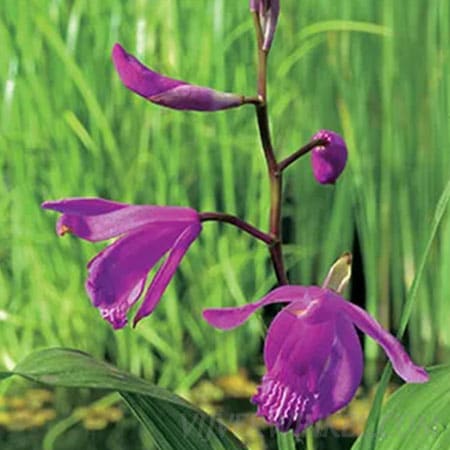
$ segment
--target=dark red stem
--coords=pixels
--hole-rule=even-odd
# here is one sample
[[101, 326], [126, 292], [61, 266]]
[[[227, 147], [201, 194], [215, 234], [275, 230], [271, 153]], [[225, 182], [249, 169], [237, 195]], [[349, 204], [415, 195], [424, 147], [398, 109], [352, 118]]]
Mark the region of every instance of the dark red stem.
[[214, 212], [204, 212], [199, 214], [201, 222], [212, 221], [223, 222], [231, 224], [244, 231], [268, 245], [271, 246], [275, 244], [275, 239], [272, 235], [265, 233], [252, 225], [244, 221], [238, 217], [226, 213]]
[[328, 141], [324, 139], [317, 139], [310, 142], [283, 160], [278, 164], [278, 170], [281, 172], [298, 159], [304, 155], [308, 153], [316, 147], [321, 146], [327, 145]]

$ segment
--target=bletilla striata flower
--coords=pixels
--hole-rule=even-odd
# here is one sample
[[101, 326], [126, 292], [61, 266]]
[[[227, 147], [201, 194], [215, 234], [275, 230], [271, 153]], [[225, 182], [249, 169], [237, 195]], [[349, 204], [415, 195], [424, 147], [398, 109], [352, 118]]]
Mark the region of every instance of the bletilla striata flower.
[[239, 106], [243, 104], [243, 96], [231, 93], [220, 92], [210, 88], [193, 85], [186, 82], [166, 77], [152, 70], [145, 66], [131, 54], [127, 53], [121, 45], [117, 43], [114, 47], [112, 53], [112, 58], [117, 71], [124, 85], [129, 89], [141, 96], [156, 104], [179, 110], [212, 111], [220, 110]]
[[319, 183], [324, 184], [334, 184], [336, 180], [345, 168], [347, 157], [347, 148], [345, 142], [341, 136], [333, 131], [325, 130], [321, 130], [312, 137], [312, 140], [321, 139], [327, 141], [326, 145], [315, 147], [311, 153], [311, 162], [314, 176]]
[[289, 303], [277, 315], [271, 324], [265, 341], [264, 354], [266, 372], [256, 394], [251, 400], [257, 405], [257, 413], [282, 431], [293, 430], [297, 434], [310, 425], [340, 409], [350, 402], [360, 383], [363, 372], [363, 358], [361, 346], [356, 331], [355, 326], [377, 341], [387, 354], [397, 374], [407, 382], [422, 383], [429, 379], [426, 371], [413, 363], [399, 342], [365, 311], [347, 301], [329, 287], [341, 289], [346, 282], [337, 272], [342, 271], [342, 261], [338, 260], [330, 272], [324, 287], [287, 285], [277, 288], [257, 302], [240, 307], [204, 310], [204, 318], [214, 327], [226, 330], [240, 325], [257, 309], [272, 303]]
[[280, 8], [279, 0], [250, 0], [249, 5], [250, 11], [258, 13], [259, 21], [263, 36], [263, 40], [262, 49], [267, 52], [271, 46], [276, 29]]
[[119, 237], [116, 241], [104, 249], [88, 263], [88, 277], [86, 283], [86, 289], [94, 306], [99, 309], [103, 317], [116, 329], [124, 327], [127, 322], [127, 312], [141, 296], [149, 272], [167, 252], [168, 256], [157, 272], [146, 292], [142, 303], [134, 319], [134, 325], [154, 310], [186, 251], [201, 231], [201, 225], [197, 211], [190, 208], [143, 205], [130, 205], [97, 198], [70, 198], [61, 200], [44, 202], [41, 207], [63, 213], [57, 222], [56, 230], [60, 236], [70, 232], [83, 239], [94, 242]]

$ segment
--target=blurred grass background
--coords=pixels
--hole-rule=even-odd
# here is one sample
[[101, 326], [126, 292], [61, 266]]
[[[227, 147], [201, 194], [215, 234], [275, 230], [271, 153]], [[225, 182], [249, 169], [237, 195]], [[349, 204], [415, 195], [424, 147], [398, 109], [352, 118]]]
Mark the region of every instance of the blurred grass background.
[[[257, 316], [233, 333], [216, 332], [201, 321], [201, 310], [207, 306], [234, 305], [257, 299], [275, 283], [264, 246], [228, 226], [208, 223], [188, 254], [156, 312], [137, 327], [114, 333], [91, 305], [84, 291], [85, 264], [104, 244], [93, 245], [69, 236], [59, 240], [53, 231], [56, 215], [40, 210], [42, 200], [74, 196], [100, 196], [126, 202], [191, 206], [200, 210], [220, 210], [239, 215], [257, 226], [266, 227], [268, 212], [268, 187], [252, 106], [214, 114], [184, 113], [158, 108], [123, 88], [111, 64], [110, 51], [117, 40], [152, 68], [173, 77], [223, 90], [251, 94], [255, 91], [255, 45], [247, 1], [203, 0], [103, 1], [3, 0], [0, 9], [0, 230], [0, 366], [11, 366], [32, 350], [44, 346], [67, 346], [84, 350], [173, 389], [187, 390], [204, 375], [216, 376], [259, 364], [263, 323]], [[286, 252], [292, 283], [320, 283], [333, 261], [345, 250], [359, 251], [352, 300], [361, 303], [387, 327], [396, 330], [404, 298], [427, 240], [434, 207], [450, 175], [450, 14], [447, 0], [411, 1], [406, 9], [401, 1], [362, 2], [318, 0], [283, 0], [278, 32], [270, 55], [269, 104], [277, 154], [284, 157], [308, 141], [320, 127], [343, 133], [349, 146], [349, 166], [335, 187], [320, 186], [313, 180], [307, 157], [286, 172]], [[408, 346], [417, 363], [427, 364], [445, 359], [450, 350], [450, 222], [446, 216], [434, 245], [408, 332]], [[378, 349], [368, 341], [364, 346], [367, 360], [375, 360]]]

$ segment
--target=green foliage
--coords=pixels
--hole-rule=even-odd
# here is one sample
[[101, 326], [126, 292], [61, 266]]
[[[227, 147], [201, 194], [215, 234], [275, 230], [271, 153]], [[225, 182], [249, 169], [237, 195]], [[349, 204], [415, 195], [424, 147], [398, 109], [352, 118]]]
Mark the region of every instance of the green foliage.
[[[215, 114], [182, 113], [159, 108], [124, 89], [113, 69], [109, 54], [113, 43], [118, 40], [152, 67], [171, 76], [223, 90], [254, 94], [254, 40], [246, 1], [205, 0], [101, 1], [4, 0], [0, 9], [0, 166], [0, 262], [0, 365], [9, 366], [38, 346], [61, 345], [79, 348], [102, 358], [105, 354], [119, 366], [154, 379], [162, 386], [189, 388], [201, 375], [232, 372], [240, 365], [255, 365], [259, 357], [261, 322], [255, 317], [234, 333], [222, 334], [211, 329], [200, 319], [201, 308], [245, 303], [264, 293], [275, 281], [268, 268], [266, 248], [229, 227], [206, 223], [200, 241], [194, 245], [155, 314], [136, 329], [113, 333], [91, 306], [83, 288], [86, 262], [103, 246], [88, 244], [68, 236], [59, 240], [53, 233], [55, 215], [39, 210], [42, 200], [67, 196], [101, 196], [128, 202], [189, 205], [202, 210], [220, 210], [241, 215], [256, 226], [267, 226], [267, 184], [251, 106]], [[450, 132], [448, 127], [450, 82], [450, 15], [447, 1], [411, 2], [406, 9], [401, 2], [345, 2], [283, 0], [280, 24], [269, 60], [269, 103], [277, 154], [285, 156], [302, 145], [321, 127], [342, 132], [350, 146], [349, 167], [334, 188], [314, 184], [307, 157], [286, 172], [286, 246], [293, 283], [320, 282], [337, 256], [353, 247], [355, 235], [361, 244], [367, 306], [385, 324], [398, 328], [401, 310], [424, 248], [434, 205], [448, 179]], [[448, 324], [450, 285], [450, 220], [446, 217], [431, 252], [409, 328], [410, 347], [418, 363], [428, 363], [450, 348], [450, 334]], [[365, 350], [370, 360], [377, 352], [368, 340]]]
[[[450, 407], [448, 387], [448, 382], [450, 375], [450, 365], [430, 369], [430, 381], [426, 384], [406, 384], [394, 393], [384, 408], [381, 419], [375, 439], [374, 450], [388, 450], [427, 449], [446, 449], [450, 447], [450, 434], [448, 426], [450, 419]], [[358, 439], [352, 448], [354, 450], [362, 449], [362, 439]]]
[[135, 415], [150, 434], [155, 448], [167, 450], [183, 448], [189, 450], [244, 450], [245, 446], [229, 431], [221, 424], [191, 404], [166, 390], [153, 385], [133, 375], [94, 359], [88, 354], [68, 349], [55, 348], [34, 352], [19, 363], [13, 371], [0, 374], [0, 379], [13, 375], [19, 375], [32, 381], [54, 386], [100, 389], [118, 391]]
[[[402, 339], [413, 310], [413, 306], [416, 300], [418, 289], [422, 280], [424, 272], [430, 251], [448, 204], [450, 197], [450, 181], [449, 181], [440, 198], [436, 206], [435, 212], [432, 225], [426, 245], [416, 274], [413, 281], [405, 304], [402, 313], [400, 320], [400, 327], [397, 334], [398, 339]], [[379, 428], [379, 423], [382, 407], [382, 400], [390, 378], [392, 374], [392, 370], [389, 363], [385, 368], [379, 384], [365, 428], [365, 431], [358, 444], [361, 450], [375, 450], [376, 438]]]

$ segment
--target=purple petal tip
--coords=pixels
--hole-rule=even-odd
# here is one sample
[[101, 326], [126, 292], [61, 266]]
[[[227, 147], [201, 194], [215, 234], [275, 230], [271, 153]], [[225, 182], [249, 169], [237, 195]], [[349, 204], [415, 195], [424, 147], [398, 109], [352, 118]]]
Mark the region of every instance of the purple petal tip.
[[422, 367], [414, 365], [411, 369], [410, 373], [405, 374], [405, 381], [409, 382], [410, 383], [419, 383], [417, 384], [425, 383], [429, 381], [429, 375], [427, 371]]

